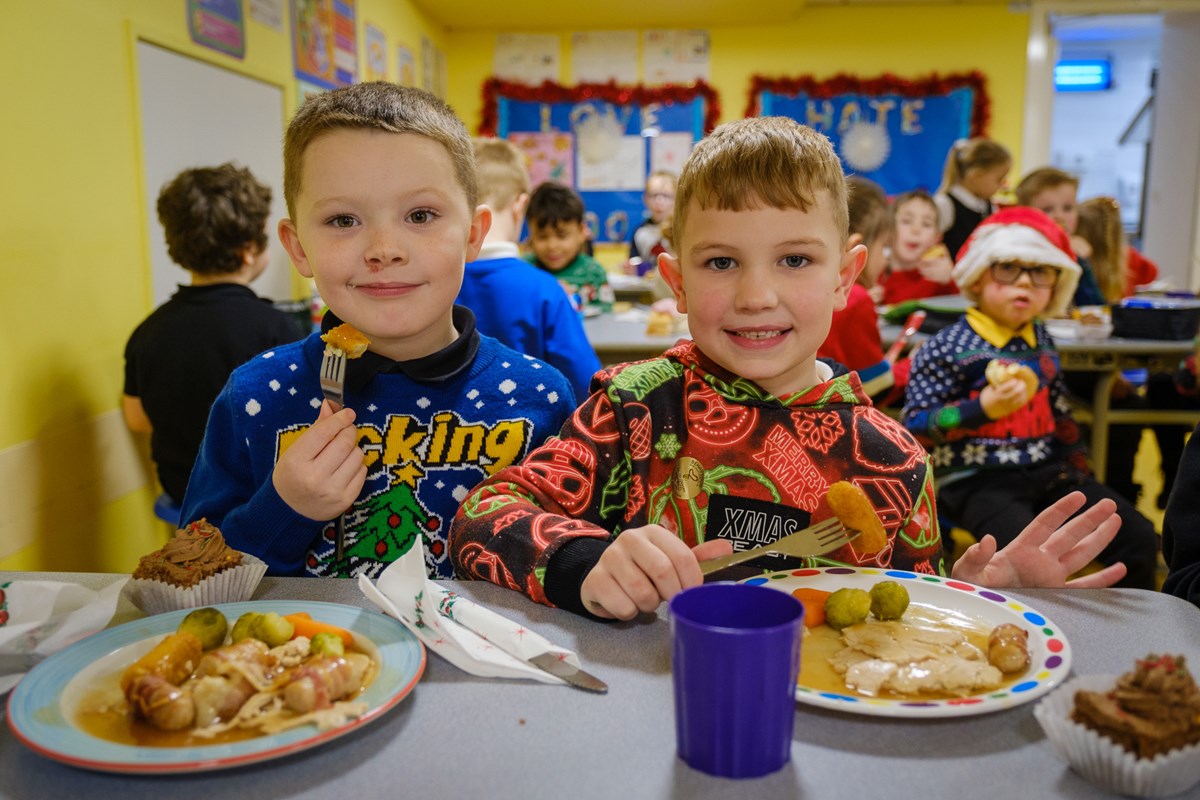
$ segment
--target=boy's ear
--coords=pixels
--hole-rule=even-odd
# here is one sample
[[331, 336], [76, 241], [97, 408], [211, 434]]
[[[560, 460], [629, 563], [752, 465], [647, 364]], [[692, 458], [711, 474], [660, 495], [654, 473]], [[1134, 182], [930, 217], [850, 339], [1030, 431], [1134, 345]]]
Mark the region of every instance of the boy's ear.
[[468, 234], [466, 257], [467, 262], [476, 260], [492, 221], [492, 211], [487, 205], [477, 205]]
[[682, 315], [687, 313], [686, 297], [682, 281], [681, 265], [676, 257], [661, 252], [658, 256], [658, 267], [659, 273], [672, 291], [675, 297], [677, 309]]
[[844, 309], [847, 303], [849, 293], [865, 266], [868, 252], [866, 246], [861, 243], [861, 235], [856, 243], [852, 235], [847, 242], [846, 250], [843, 255], [838, 275], [838, 284], [835, 288], [833, 310], [838, 311]]
[[524, 220], [530, 199], [530, 194], [526, 192], [518, 195], [511, 207], [518, 225]]
[[307, 278], [313, 278], [313, 272], [307, 258], [295, 225], [290, 219], [285, 218], [280, 220], [277, 230], [280, 241], [287, 252], [294, 266], [301, 275]]

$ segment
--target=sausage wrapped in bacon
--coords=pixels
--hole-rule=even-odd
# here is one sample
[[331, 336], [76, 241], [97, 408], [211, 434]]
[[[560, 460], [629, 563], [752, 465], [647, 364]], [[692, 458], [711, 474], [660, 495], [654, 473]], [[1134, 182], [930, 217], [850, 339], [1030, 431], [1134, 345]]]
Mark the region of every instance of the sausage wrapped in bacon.
[[288, 708], [301, 713], [328, 707], [335, 701], [348, 697], [362, 688], [371, 661], [369, 657], [360, 653], [349, 653], [341, 658], [322, 656], [311, 659], [293, 672], [283, 694], [285, 704]]

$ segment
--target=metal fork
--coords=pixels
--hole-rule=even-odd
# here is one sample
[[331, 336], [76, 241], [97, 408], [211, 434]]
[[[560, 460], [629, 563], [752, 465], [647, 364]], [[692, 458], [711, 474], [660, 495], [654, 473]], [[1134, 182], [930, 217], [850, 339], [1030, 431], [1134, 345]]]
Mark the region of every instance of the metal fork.
[[730, 566], [770, 553], [774, 553], [795, 556], [815, 556], [830, 552], [848, 543], [859, 535], [859, 530], [847, 528], [838, 518], [831, 518], [822, 522], [791, 534], [772, 543], [701, 562], [702, 574], [707, 575]]
[[334, 410], [340, 410], [344, 405], [344, 392], [345, 374], [347, 354], [340, 348], [326, 345], [321, 363], [320, 378], [320, 385], [323, 395], [335, 406]]
[[[323, 354], [320, 372], [320, 385], [323, 395], [333, 406], [335, 412], [344, 406], [344, 385], [347, 354], [344, 350], [327, 344]], [[344, 553], [345, 527], [344, 513], [338, 515], [335, 525], [336, 529], [335, 542], [335, 557], [337, 562], [341, 563]]]

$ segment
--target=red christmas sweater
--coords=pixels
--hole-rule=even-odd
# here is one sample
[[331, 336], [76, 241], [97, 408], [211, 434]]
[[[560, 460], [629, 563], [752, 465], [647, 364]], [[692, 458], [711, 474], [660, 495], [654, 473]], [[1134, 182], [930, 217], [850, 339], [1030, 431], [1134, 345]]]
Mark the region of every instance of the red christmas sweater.
[[890, 305], [910, 300], [916, 300], [945, 295], [954, 295], [959, 293], [957, 285], [952, 281], [945, 283], [936, 283], [924, 277], [919, 270], [915, 269], [900, 271], [891, 271], [881, 280], [884, 290], [883, 303]]
[[937, 574], [944, 571], [932, 480], [926, 452], [902, 426], [870, 405], [856, 374], [843, 375], [780, 399], [712, 363], [689, 341], [654, 359], [605, 369], [594, 378], [594, 391], [561, 429], [521, 463], [498, 472], [467, 495], [453, 523], [449, 550], [458, 575], [491, 581], [524, 593], [536, 601], [580, 611], [578, 587], [605, 547], [620, 531], [656, 523], [675, 531], [691, 546], [716, 536], [734, 540], [735, 551], [774, 541], [790, 531], [832, 516], [824, 497], [831, 483], [847, 479], [866, 490], [888, 534], [889, 545], [874, 555], [859, 554], [852, 543], [824, 556], [804, 559], [806, 564], [887, 567]]

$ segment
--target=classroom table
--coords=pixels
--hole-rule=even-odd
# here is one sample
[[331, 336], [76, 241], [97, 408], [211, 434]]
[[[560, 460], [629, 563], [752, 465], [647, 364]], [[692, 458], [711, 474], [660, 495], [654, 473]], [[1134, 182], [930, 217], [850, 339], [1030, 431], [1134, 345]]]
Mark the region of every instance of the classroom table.
[[[985, 715], [927, 720], [869, 717], [797, 704], [791, 762], [781, 771], [758, 779], [740, 781], [711, 777], [691, 769], [676, 757], [667, 609], [629, 623], [604, 624], [535, 604], [515, 592], [488, 583], [452, 580], [445, 585], [578, 652], [584, 666], [610, 685], [606, 696], [533, 682], [475, 678], [432, 655], [414, 692], [381, 718], [348, 735], [300, 754], [225, 771], [157, 777], [110, 775], [68, 767], [25, 748], [5, 725], [0, 730], [0, 798], [86, 798], [94, 800], [326, 797], [531, 798], [825, 798], [1092, 798], [1108, 796], [1059, 763], [1032, 713], [1036, 701]], [[1009, 592], [1056, 623], [1072, 646], [1074, 674], [1120, 674], [1150, 652], [1183, 653], [1192, 664], [1200, 664], [1200, 615], [1196, 607], [1169, 595], [1130, 589], [1112, 590], [1026, 590]], [[353, 580], [267, 577], [254, 599], [320, 600], [373, 609]], [[96, 589], [123, 576], [92, 573], [0, 573], [0, 582], [23, 579], [66, 580]], [[113, 623], [141, 616], [124, 599]]]

